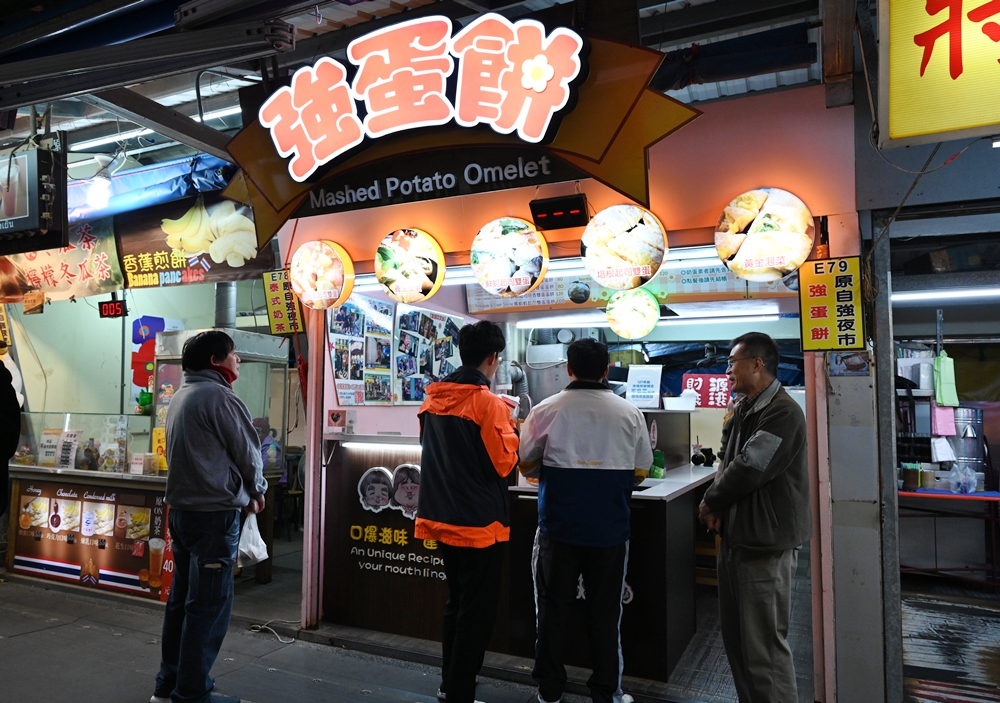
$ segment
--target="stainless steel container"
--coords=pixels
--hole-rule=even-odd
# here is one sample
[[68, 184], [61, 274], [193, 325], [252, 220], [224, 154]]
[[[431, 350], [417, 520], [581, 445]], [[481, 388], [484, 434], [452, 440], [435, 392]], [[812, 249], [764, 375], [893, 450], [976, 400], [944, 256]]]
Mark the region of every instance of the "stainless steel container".
[[983, 430], [983, 413], [981, 409], [963, 407], [955, 408], [955, 417], [956, 435], [947, 438], [956, 456], [955, 468], [968, 467], [977, 472], [984, 472], [985, 458]]

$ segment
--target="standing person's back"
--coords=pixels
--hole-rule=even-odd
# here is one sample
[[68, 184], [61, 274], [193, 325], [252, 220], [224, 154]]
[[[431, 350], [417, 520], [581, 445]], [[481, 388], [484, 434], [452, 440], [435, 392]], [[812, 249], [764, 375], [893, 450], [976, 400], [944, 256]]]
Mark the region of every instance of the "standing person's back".
[[517, 435], [506, 404], [489, 391], [490, 380], [501, 362], [499, 354], [506, 344], [499, 326], [485, 321], [460, 329], [459, 346], [463, 366], [442, 381], [428, 386], [427, 398], [419, 410], [422, 449], [420, 494], [414, 536], [440, 543], [450, 596], [443, 612], [442, 681], [438, 697], [451, 703], [472, 703], [475, 695], [475, 678], [481, 667], [496, 619], [505, 544], [509, 539], [509, 515], [506, 477], [517, 463]]
[[240, 362], [232, 339], [220, 330], [209, 330], [185, 341], [182, 356], [184, 382], [171, 401], [166, 427], [167, 461], [170, 468], [166, 490], [169, 529], [175, 566], [173, 584], [165, 609], [161, 645], [161, 666], [150, 703], [239, 703], [239, 697], [216, 694], [210, 672], [228, 629], [233, 601], [233, 571], [237, 554], [241, 508], [258, 514], [263, 508], [267, 483], [263, 476], [259, 441], [248, 410], [230, 387], [239, 375]]
[[560, 701], [567, 680], [563, 662], [567, 628], [575, 606], [579, 577], [584, 578], [593, 674], [588, 682], [594, 702], [621, 701], [621, 664], [619, 628], [630, 532], [630, 501], [636, 470], [647, 471], [653, 459], [644, 417], [633, 404], [613, 394], [605, 382], [608, 369], [607, 346], [591, 339], [580, 340], [569, 346], [567, 370], [572, 381], [563, 391], [536, 405], [523, 426], [520, 470], [527, 475], [539, 477], [539, 523], [533, 553], [533, 572], [536, 595], [537, 623], [536, 659], [533, 676], [538, 683], [539, 701]]

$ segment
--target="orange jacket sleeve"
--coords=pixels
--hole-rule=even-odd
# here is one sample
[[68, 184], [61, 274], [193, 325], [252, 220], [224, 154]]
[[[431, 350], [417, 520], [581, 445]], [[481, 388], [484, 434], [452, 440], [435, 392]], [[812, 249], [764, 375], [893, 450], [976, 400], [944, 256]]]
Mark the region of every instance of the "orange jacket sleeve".
[[477, 404], [477, 424], [479, 425], [483, 442], [499, 475], [506, 478], [518, 463], [518, 437], [507, 405], [492, 393], [487, 391], [480, 394], [481, 399]]

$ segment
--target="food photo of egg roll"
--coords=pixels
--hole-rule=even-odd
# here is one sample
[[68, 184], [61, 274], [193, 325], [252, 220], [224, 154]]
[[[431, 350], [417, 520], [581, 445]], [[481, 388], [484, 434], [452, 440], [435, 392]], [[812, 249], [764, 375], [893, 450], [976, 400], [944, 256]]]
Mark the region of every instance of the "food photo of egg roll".
[[581, 251], [585, 268], [590, 276], [601, 286], [614, 290], [628, 290], [643, 285], [656, 276], [668, 249], [667, 236], [663, 225], [653, 213], [640, 207], [631, 205], [616, 205], [600, 211], [587, 225], [581, 239]]

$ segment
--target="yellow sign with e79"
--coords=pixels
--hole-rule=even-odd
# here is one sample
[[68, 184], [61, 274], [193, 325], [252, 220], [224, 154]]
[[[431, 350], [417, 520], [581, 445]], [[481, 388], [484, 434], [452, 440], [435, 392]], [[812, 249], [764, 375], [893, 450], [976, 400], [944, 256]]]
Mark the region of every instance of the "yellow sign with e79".
[[800, 319], [803, 351], [830, 351], [865, 348], [861, 291], [860, 257], [844, 258], [806, 261], [799, 270]]
[[879, 3], [879, 36], [885, 38], [879, 46], [879, 125], [881, 146], [915, 144], [941, 141], [941, 133], [950, 133], [948, 139], [995, 134], [1000, 120], [1000, 23], [1000, 3], [987, 0], [891, 0]]

